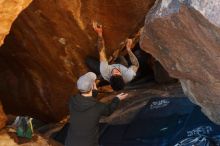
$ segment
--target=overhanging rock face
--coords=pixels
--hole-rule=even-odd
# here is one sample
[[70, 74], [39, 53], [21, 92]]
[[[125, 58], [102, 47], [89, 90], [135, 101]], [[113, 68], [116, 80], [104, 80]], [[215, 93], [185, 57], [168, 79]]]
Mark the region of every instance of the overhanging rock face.
[[[32, 0], [0, 0], [0, 47], [3, 44], [5, 36], [9, 33], [11, 26], [13, 22], [16, 18], [20, 12], [28, 6]], [[4, 113], [3, 108], [1, 102], [0, 103], [0, 129], [5, 126], [6, 119], [6, 115]]]
[[44, 120], [60, 120], [67, 112], [68, 106], [67, 101], [70, 95], [77, 92], [75, 87], [75, 83], [78, 77], [87, 71], [84, 59], [88, 56], [98, 57], [98, 52], [96, 48], [96, 35], [92, 29], [92, 21], [94, 20], [103, 24], [104, 30], [104, 36], [106, 41], [107, 53], [110, 54], [119, 47], [119, 44], [131, 35], [137, 32], [144, 23], [145, 16], [149, 9], [154, 4], [154, 0], [128, 0], [124, 1], [112, 0], [55, 0], [34, 0], [31, 4], [18, 18], [13, 25], [10, 33], [0, 51], [0, 68], [1, 72], [0, 77], [0, 95], [6, 110], [11, 113], [17, 113], [28, 114]]
[[198, 1], [190, 0], [158, 0], [146, 17], [144, 30], [141, 37], [141, 46], [145, 51], [150, 53], [159, 60], [169, 73], [172, 76], [180, 79], [184, 92], [189, 96], [192, 101], [201, 106], [203, 111], [210, 119], [219, 124], [220, 124], [220, 57], [220, 2], [217, 0], [196, 0]]

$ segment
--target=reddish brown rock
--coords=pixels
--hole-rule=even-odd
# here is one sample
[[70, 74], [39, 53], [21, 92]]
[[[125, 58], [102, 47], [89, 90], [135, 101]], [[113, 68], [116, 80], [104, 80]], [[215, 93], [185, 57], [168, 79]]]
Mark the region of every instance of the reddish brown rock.
[[3, 110], [3, 108], [1, 102], [0, 103], [0, 129], [4, 127], [6, 124], [7, 118]]
[[[0, 47], [3, 44], [5, 36], [9, 33], [11, 26], [13, 22], [16, 18], [20, 12], [28, 6], [32, 0], [1, 0], [0, 3]], [[6, 118], [6, 117], [3, 110], [1, 102], [0, 103], [0, 129], [5, 126]]]
[[168, 0], [158, 0], [146, 17], [145, 27], [141, 37], [141, 45], [144, 50], [152, 54], [165, 68], [169, 73], [172, 76], [180, 79], [183, 88], [186, 95], [188, 95], [192, 101], [201, 106], [203, 111], [210, 119], [219, 124], [220, 124], [220, 57], [220, 12], [220, 2], [216, 0], [200, 0], [196, 1]]
[[81, 74], [86, 72], [85, 58], [90, 55], [98, 57], [98, 53], [96, 47], [96, 35], [92, 29], [91, 20], [96, 20], [104, 25], [104, 36], [106, 40], [107, 51], [110, 55], [115, 49], [119, 47], [121, 42], [131, 35], [135, 33], [144, 23], [145, 16], [149, 9], [153, 4], [155, 0], [128, 0], [124, 1], [112, 0], [105, 1], [99, 0], [88, 0], [84, 1], [78, 0], [34, 0], [31, 4], [18, 18], [13, 25], [10, 33], [6, 40], [5, 44], [0, 49], [0, 94], [6, 109], [9, 113], [20, 114], [28, 114], [44, 120], [60, 120], [67, 112], [67, 102], [70, 95], [77, 92], [75, 86], [75, 81]]
[[19, 13], [29, 5], [32, 0], [1, 0], [0, 3], [0, 46], [2, 45], [5, 37], [9, 32], [12, 24], [13, 22], [17, 17]]

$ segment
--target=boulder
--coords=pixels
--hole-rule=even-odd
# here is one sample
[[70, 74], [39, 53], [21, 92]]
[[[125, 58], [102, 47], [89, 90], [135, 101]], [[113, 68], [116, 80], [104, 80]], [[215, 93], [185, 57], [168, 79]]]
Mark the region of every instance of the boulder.
[[92, 28], [92, 21], [97, 21], [103, 25], [104, 32], [104, 36], [106, 43], [108, 56], [116, 49], [121, 47], [120, 44], [128, 37], [136, 33], [144, 23], [145, 15], [153, 4], [155, 0], [128, 0], [124, 1], [112, 0], [55, 0], [34, 0], [27, 9], [22, 12], [13, 24], [11, 31], [4, 44], [0, 49], [0, 97], [4, 102], [5, 109], [8, 113], [17, 114], [27, 114], [45, 121], [56, 121], [61, 119], [67, 114], [68, 108], [67, 102], [70, 95], [77, 93], [75, 85], [77, 78], [88, 70], [84, 62], [88, 56], [92, 56], [98, 58], [98, 52], [96, 46], [97, 37]]
[[172, 77], [179, 78], [185, 93], [192, 101], [200, 106], [205, 114], [213, 121], [220, 124], [220, 75], [220, 31], [220, 1], [216, 0], [157, 0], [155, 4], [147, 15], [146, 17], [144, 29], [141, 36], [140, 44], [142, 49], [151, 54], [159, 61]]

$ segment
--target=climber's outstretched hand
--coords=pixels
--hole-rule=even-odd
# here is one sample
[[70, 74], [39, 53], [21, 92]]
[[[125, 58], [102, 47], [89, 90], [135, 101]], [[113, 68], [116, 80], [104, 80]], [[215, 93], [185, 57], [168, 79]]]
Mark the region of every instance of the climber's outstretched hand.
[[93, 28], [96, 33], [100, 36], [102, 36], [103, 28], [102, 30], [102, 25], [97, 23], [98, 22], [93, 21]]

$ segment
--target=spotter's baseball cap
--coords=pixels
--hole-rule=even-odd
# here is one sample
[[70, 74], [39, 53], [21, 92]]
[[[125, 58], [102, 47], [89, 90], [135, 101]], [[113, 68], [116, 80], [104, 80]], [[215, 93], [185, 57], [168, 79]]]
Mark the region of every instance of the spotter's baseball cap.
[[90, 91], [92, 88], [93, 84], [95, 81], [97, 77], [95, 73], [91, 72], [89, 72], [85, 74], [80, 77], [77, 82], [77, 86], [78, 90], [81, 90], [79, 91], [83, 93]]

